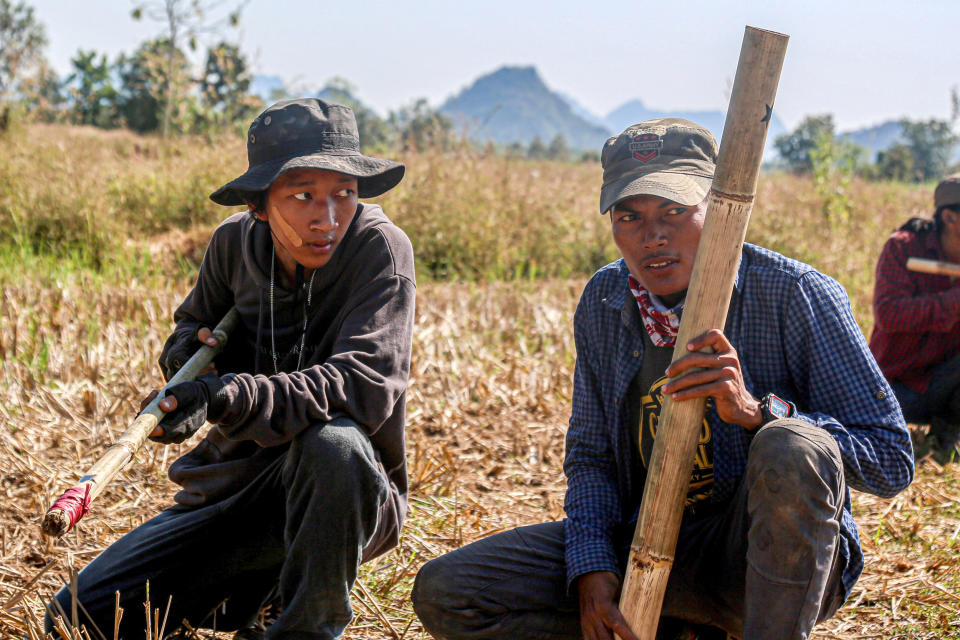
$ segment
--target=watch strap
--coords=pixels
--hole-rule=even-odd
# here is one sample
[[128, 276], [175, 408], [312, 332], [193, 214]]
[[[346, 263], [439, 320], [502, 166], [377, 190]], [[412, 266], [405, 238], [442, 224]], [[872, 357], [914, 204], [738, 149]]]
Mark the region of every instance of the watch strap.
[[764, 425], [778, 419], [793, 417], [797, 412], [796, 406], [792, 403], [772, 393], [766, 393], [760, 401], [760, 408]]

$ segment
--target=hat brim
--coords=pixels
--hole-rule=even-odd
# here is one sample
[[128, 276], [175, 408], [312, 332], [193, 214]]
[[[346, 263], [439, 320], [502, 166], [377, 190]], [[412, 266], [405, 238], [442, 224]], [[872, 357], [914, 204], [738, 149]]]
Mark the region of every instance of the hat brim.
[[659, 196], [685, 206], [693, 206], [703, 201], [709, 193], [713, 178], [665, 171], [634, 175], [628, 175], [601, 187], [600, 213], [605, 213], [622, 200], [632, 197], [643, 195]]
[[945, 177], [936, 187], [934, 193], [934, 208], [939, 209], [943, 207], [954, 208], [960, 204], [960, 174]]
[[339, 154], [323, 153], [289, 157], [259, 164], [232, 181], [222, 186], [209, 196], [212, 201], [225, 206], [241, 206], [248, 202], [250, 194], [265, 191], [279, 176], [288, 171], [296, 169], [318, 169], [332, 171], [356, 177], [358, 182], [358, 197], [363, 198], [371, 198], [381, 195], [395, 186], [402, 180], [406, 167], [401, 163], [389, 160], [365, 156], [361, 154]]

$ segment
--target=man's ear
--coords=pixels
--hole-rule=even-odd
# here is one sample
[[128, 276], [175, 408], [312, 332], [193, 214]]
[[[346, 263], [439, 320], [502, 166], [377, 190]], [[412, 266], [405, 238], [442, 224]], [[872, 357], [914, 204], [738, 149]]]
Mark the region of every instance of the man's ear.
[[260, 220], [266, 222], [268, 219], [267, 213], [263, 210], [257, 209], [255, 205], [251, 203], [248, 203], [248, 207], [251, 213], [256, 216]]
[[944, 208], [940, 211], [939, 218], [940, 216], [941, 225], [945, 227], [953, 227], [957, 221], [957, 217], [953, 209], [949, 208]]

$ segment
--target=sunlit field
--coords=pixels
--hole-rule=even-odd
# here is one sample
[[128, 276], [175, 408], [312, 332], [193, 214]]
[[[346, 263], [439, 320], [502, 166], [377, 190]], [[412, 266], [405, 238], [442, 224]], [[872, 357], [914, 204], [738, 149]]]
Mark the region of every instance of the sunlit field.
[[[81, 128], [34, 126], [4, 133], [0, 177], [0, 492], [0, 638], [42, 638], [43, 603], [103, 548], [171, 503], [174, 487], [166, 478], [166, 468], [195, 441], [166, 447], [149, 443], [76, 528], [59, 541], [43, 538], [38, 525], [47, 506], [91, 465], [134, 417], [140, 398], [161, 381], [155, 359], [172, 327], [172, 311], [188, 290], [211, 229], [231, 211], [208, 202], [207, 194], [247, 166], [241, 137], [168, 140]], [[580, 292], [591, 272], [616, 256], [605, 218], [597, 212], [600, 166], [513, 159], [464, 147], [450, 151], [395, 156], [408, 164], [405, 182], [380, 200], [387, 214], [408, 232], [417, 255], [419, 286], [408, 409], [408, 457], [411, 480], [411, 510], [398, 549], [364, 566], [354, 594], [355, 617], [346, 638], [426, 638], [410, 607], [409, 592], [418, 567], [439, 554], [509, 527], [563, 517], [563, 441], [569, 414], [574, 359], [572, 316]], [[837, 617], [817, 627], [816, 638], [960, 638], [960, 486], [955, 468], [924, 461], [911, 488], [890, 501], [854, 492], [854, 507], [867, 557], [864, 575]], [[932, 186], [858, 182], [817, 190], [808, 178], [764, 173], [747, 239], [803, 260], [839, 280], [849, 292], [859, 325], [869, 336], [874, 263], [888, 233], [911, 215], [931, 215]], [[83, 638], [112, 638], [112, 630], [88, 630]], [[123, 614], [143, 617], [143, 609]]]

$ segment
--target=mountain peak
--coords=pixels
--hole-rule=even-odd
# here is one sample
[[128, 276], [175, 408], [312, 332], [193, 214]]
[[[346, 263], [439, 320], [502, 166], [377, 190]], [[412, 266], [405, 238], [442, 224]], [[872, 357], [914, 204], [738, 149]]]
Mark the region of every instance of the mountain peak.
[[550, 90], [544, 82], [536, 68], [532, 66], [512, 66], [506, 65], [479, 77], [468, 87], [461, 92], [460, 96], [480, 93], [503, 94], [512, 94], [519, 92], [523, 94], [537, 94], [542, 95], [551, 94]]
[[477, 79], [477, 82], [506, 83], [521, 83], [525, 85], [536, 84], [545, 85], [537, 70], [534, 66], [517, 66], [505, 65]]
[[598, 150], [608, 135], [603, 127], [590, 123], [574, 112], [564, 98], [547, 87], [536, 68], [532, 66], [504, 66], [478, 78], [468, 87], [446, 101], [439, 110], [450, 117], [466, 130], [468, 137], [483, 142], [507, 143], [516, 142], [529, 144], [535, 137], [546, 143], [560, 134], [572, 148]]

